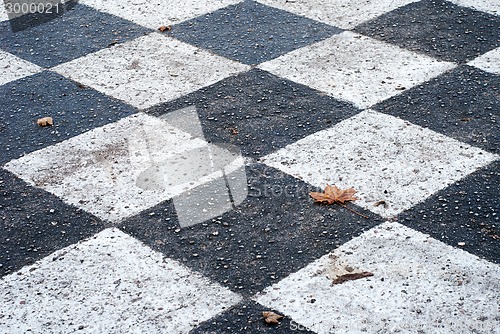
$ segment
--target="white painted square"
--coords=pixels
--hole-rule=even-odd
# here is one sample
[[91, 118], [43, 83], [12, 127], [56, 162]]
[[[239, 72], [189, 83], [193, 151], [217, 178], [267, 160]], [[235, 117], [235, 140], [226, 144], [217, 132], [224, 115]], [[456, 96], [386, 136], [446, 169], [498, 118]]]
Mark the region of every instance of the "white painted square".
[[239, 301], [240, 296], [194, 272], [176, 261], [164, 257], [118, 229], [108, 229], [85, 241], [58, 251], [36, 263], [8, 276], [3, 277], [0, 281], [0, 333], [72, 333], [76, 332], [91, 333], [187, 333], [200, 323], [222, 312]]
[[[326, 184], [334, 184], [342, 188], [354, 187], [358, 192], [357, 196], [361, 199], [353, 202], [384, 217], [392, 217], [424, 200], [430, 195], [495, 160], [498, 156], [397, 118], [370, 110], [366, 110], [325, 130], [316, 133], [283, 148], [261, 159], [266, 164], [279, 169], [318, 187], [324, 188]], [[378, 201], [385, 201], [387, 208], [382, 205], [374, 206]]]
[[2, 1], [2, 3], [0, 3], [0, 22], [5, 21], [7, 21], [9, 19], [6, 8], [5, 7], [5, 2]]
[[[498, 333], [498, 325], [500, 318], [498, 313], [500, 284], [500, 267], [463, 251], [444, 244], [430, 237], [395, 223], [384, 223], [343, 245], [330, 254], [326, 255], [255, 296], [255, 300], [266, 307], [277, 310], [292, 319], [290, 327], [295, 330], [306, 327], [319, 334], [340, 333], [438, 333], [444, 334], [467, 333]], [[374, 276], [333, 285], [331, 280], [349, 271], [354, 272], [370, 271]]]
[[[198, 159], [199, 166], [192, 166], [192, 171], [185, 167], [187, 161], [192, 160], [191, 153], [197, 155], [208, 145], [205, 141], [180, 130], [157, 118], [140, 113], [90, 131], [57, 144], [29, 154], [6, 164], [5, 168], [35, 186], [40, 187], [58, 196], [68, 203], [81, 208], [101, 218], [114, 222], [133, 215], [215, 178], [219, 177], [220, 171], [216, 171], [204, 160]], [[184, 169], [176, 172], [171, 166], [176, 163]], [[172, 173], [177, 173], [177, 177], [172, 177]]]
[[325, 40], [291, 52], [268, 62], [262, 63], [259, 67], [274, 74], [311, 87], [343, 100], [349, 101], [361, 108], [366, 108], [400, 93], [404, 90], [424, 82], [454, 67], [453, 63], [439, 61], [424, 55], [419, 54], [361, 35], [347, 31]]
[[35, 74], [43, 70], [43, 69], [38, 66], [34, 64], [24, 60], [7, 52], [0, 50], [0, 85], [3, 85], [7, 83], [30, 75]]
[[108, 48], [75, 60], [57, 66], [53, 70], [76, 81], [89, 86], [105, 94], [115, 97], [141, 109], [174, 99], [248, 69], [249, 66], [221, 57], [158, 33], [153, 33], [128, 42]]
[[483, 70], [496, 74], [500, 75], [500, 47], [499, 47], [484, 54], [469, 62], [468, 65], [474, 66]]
[[490, 14], [496, 15], [500, 15], [500, 2], [497, 0], [449, 0], [449, 1], [458, 5], [463, 6], [469, 7], [480, 11], [486, 12]]
[[345, 29], [351, 29], [362, 23], [405, 5], [419, 0], [340, 0], [332, 1], [310, 0], [296, 0], [292, 1], [286, 0], [258, 0], [258, 2], [281, 9], [325, 23]]
[[80, 0], [80, 3], [91, 6], [101, 11], [115, 15], [149, 28], [156, 29], [163, 25], [169, 25], [181, 22], [216, 10], [241, 1], [242, 0], [206, 0], [202, 1], [196, 0], [158, 0], [154, 1], [140, 0]]

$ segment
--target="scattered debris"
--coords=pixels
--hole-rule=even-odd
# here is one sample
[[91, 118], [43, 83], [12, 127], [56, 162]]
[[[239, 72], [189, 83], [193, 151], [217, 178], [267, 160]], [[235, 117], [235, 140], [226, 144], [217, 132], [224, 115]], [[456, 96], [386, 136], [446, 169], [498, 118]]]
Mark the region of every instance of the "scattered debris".
[[229, 132], [230, 131], [232, 135], [237, 135], [238, 133], [238, 129], [236, 128], [229, 128]]
[[283, 316], [271, 311], [263, 311], [262, 314], [263, 317], [265, 322], [269, 324], [279, 324], [279, 320], [283, 318]]
[[384, 208], [387, 208], [388, 205], [385, 200], [380, 200], [376, 202], [372, 205], [376, 207], [377, 207], [381, 205], [383, 205]]
[[402, 86], [399, 86], [395, 87], [395, 90], [397, 90], [401, 91], [406, 89], [406, 87]]
[[324, 193], [314, 192], [310, 192], [310, 196], [317, 202], [321, 203], [325, 203], [329, 205], [333, 204], [337, 204], [364, 218], [368, 219], [368, 217], [364, 215], [345, 206], [345, 202], [353, 201], [359, 199], [353, 195], [357, 192], [352, 188], [342, 190], [335, 186], [336, 185], [331, 186], [327, 184], [325, 188]]
[[457, 245], [461, 247], [465, 246], [466, 245], [465, 242], [458, 242]]
[[44, 118], [39, 118], [37, 121], [37, 125], [42, 126], [40, 127], [51, 126], [53, 125], [53, 121], [52, 117], [42, 117]]
[[114, 46], [114, 45], [118, 44], [118, 41], [116, 40], [112, 40], [108, 45], [108, 47]]
[[338, 277], [332, 281], [332, 284], [341, 284], [347, 281], [360, 279], [363, 278], [374, 276], [374, 274], [370, 272], [361, 272], [359, 273], [351, 273], [342, 275]]
[[165, 26], [163, 25], [158, 28], [158, 29], [160, 32], [171, 31], [171, 26], [169, 25], [170, 26]]
[[472, 118], [468, 117], [464, 117], [466, 118], [462, 118], [461, 121], [466, 122], [468, 122], [472, 120]]

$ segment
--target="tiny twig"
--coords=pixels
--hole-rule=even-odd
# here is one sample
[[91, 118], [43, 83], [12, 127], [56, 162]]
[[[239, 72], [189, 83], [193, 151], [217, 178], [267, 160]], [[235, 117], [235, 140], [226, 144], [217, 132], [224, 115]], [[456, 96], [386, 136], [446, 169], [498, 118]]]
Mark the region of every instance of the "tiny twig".
[[350, 208], [343, 204], [337, 202], [335, 203], [350, 211], [353, 213], [354, 213], [366, 219], [369, 219], [369, 217], [362, 214]]

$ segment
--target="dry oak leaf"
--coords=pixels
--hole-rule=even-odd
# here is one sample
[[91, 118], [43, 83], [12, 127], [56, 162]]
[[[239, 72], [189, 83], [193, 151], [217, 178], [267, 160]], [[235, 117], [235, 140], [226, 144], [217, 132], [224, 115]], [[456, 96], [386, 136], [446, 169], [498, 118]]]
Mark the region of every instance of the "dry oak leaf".
[[265, 322], [269, 324], [279, 324], [279, 320], [283, 318], [283, 316], [271, 311], [263, 311], [262, 314], [263, 317]]
[[358, 273], [351, 273], [342, 275], [338, 277], [331, 282], [334, 284], [341, 284], [347, 281], [351, 280], [355, 280], [368, 277], [374, 276], [374, 274], [370, 272], [362, 272]]
[[44, 127], [45, 126], [51, 126], [53, 125], [53, 121], [52, 117], [45, 117], [37, 120], [37, 125]]
[[358, 198], [354, 196], [357, 191], [352, 188], [350, 188], [343, 190], [340, 189], [334, 185], [333, 186], [327, 185], [325, 188], [324, 193], [314, 192], [310, 192], [310, 196], [317, 202], [326, 203], [330, 205], [335, 203], [340, 204], [344, 204], [345, 202], [357, 200]]

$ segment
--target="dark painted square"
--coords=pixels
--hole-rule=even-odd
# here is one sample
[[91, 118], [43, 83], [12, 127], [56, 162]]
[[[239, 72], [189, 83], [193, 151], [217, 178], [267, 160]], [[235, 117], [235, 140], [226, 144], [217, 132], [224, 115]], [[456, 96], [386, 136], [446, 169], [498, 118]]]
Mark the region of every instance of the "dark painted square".
[[310, 88], [275, 76], [267, 72], [258, 69], [254, 69], [248, 72], [229, 78], [173, 101], [150, 108], [147, 112], [153, 115], [157, 116], [189, 106], [196, 106], [206, 139], [214, 143], [228, 143], [238, 146], [244, 155], [252, 157], [261, 157], [316, 132], [332, 126], [360, 112], [360, 110], [348, 103], [337, 100]]
[[285, 334], [293, 333], [308, 334], [315, 334], [303, 326], [301, 326], [285, 315], [281, 320], [279, 324], [266, 324], [263, 319], [262, 314], [263, 311], [272, 311], [283, 316], [279, 311], [267, 308], [251, 300], [244, 300], [230, 309], [211, 319], [201, 324], [196, 328], [188, 332], [191, 334], [232, 334], [236, 333], [257, 334], [262, 333]]
[[9, 274], [46, 256], [53, 252], [89, 237], [101, 231], [104, 227], [101, 221], [96, 217], [79, 209], [64, 203], [54, 195], [39, 189], [30, 186], [4, 169], [0, 169], [0, 231], [1, 235], [0, 250], [0, 277]]
[[178, 39], [202, 48], [208, 49], [222, 56], [248, 64], [257, 64], [277, 57], [291, 51], [322, 40], [342, 31], [338, 28], [334, 27], [281, 10], [248, 0], [237, 4], [229, 6], [213, 12], [173, 26], [169, 34]]
[[500, 145], [500, 76], [482, 71], [476, 68], [464, 65], [381, 103], [372, 108], [379, 111], [396, 116], [469, 144], [476, 146], [494, 153], [498, 153]]
[[[36, 20], [32, 23], [28, 22], [31, 26], [19, 32], [13, 31], [9, 21], [0, 22], [0, 48], [17, 56], [43, 67], [49, 68], [103, 49], [109, 46], [136, 38], [151, 32], [151, 30], [115, 16], [101, 12], [81, 4], [78, 4], [63, 14], [47, 22], [40, 24]], [[14, 20], [31, 19], [23, 16]], [[18, 25], [22, 23], [16, 21]]]
[[441, 60], [462, 63], [469, 61], [486, 52], [500, 46], [500, 17], [453, 4], [449, 2], [440, 0], [424, 0], [404, 6], [358, 26], [354, 30], [358, 32], [414, 51], [418, 51]]
[[[461, 248], [469, 252], [492, 262], [500, 263], [500, 203], [499, 199], [500, 189], [500, 161], [497, 161], [474, 173], [437, 193], [413, 208], [399, 215], [399, 222], [429, 235], [452, 246]], [[459, 241], [466, 244], [462, 247], [458, 246]]]
[[[25, 154], [52, 145], [97, 127], [113, 122], [136, 112], [136, 109], [122, 102], [49, 71], [43, 72], [8, 83], [0, 87], [0, 116], [2, 120], [0, 124], [0, 165]], [[55, 124], [51, 127], [41, 127], [36, 124], [37, 118], [51, 116]]]
[[165, 202], [123, 222], [120, 228], [169, 257], [180, 261], [191, 268], [231, 289], [248, 297], [279, 281], [372, 227], [382, 222], [381, 218], [354, 205], [351, 207], [369, 217], [365, 219], [339, 206], [325, 206], [314, 204], [308, 192], [318, 190], [290, 176], [264, 165], [253, 164], [247, 167], [248, 197], [235, 209], [206, 222], [185, 228], [180, 228], [172, 201]]

